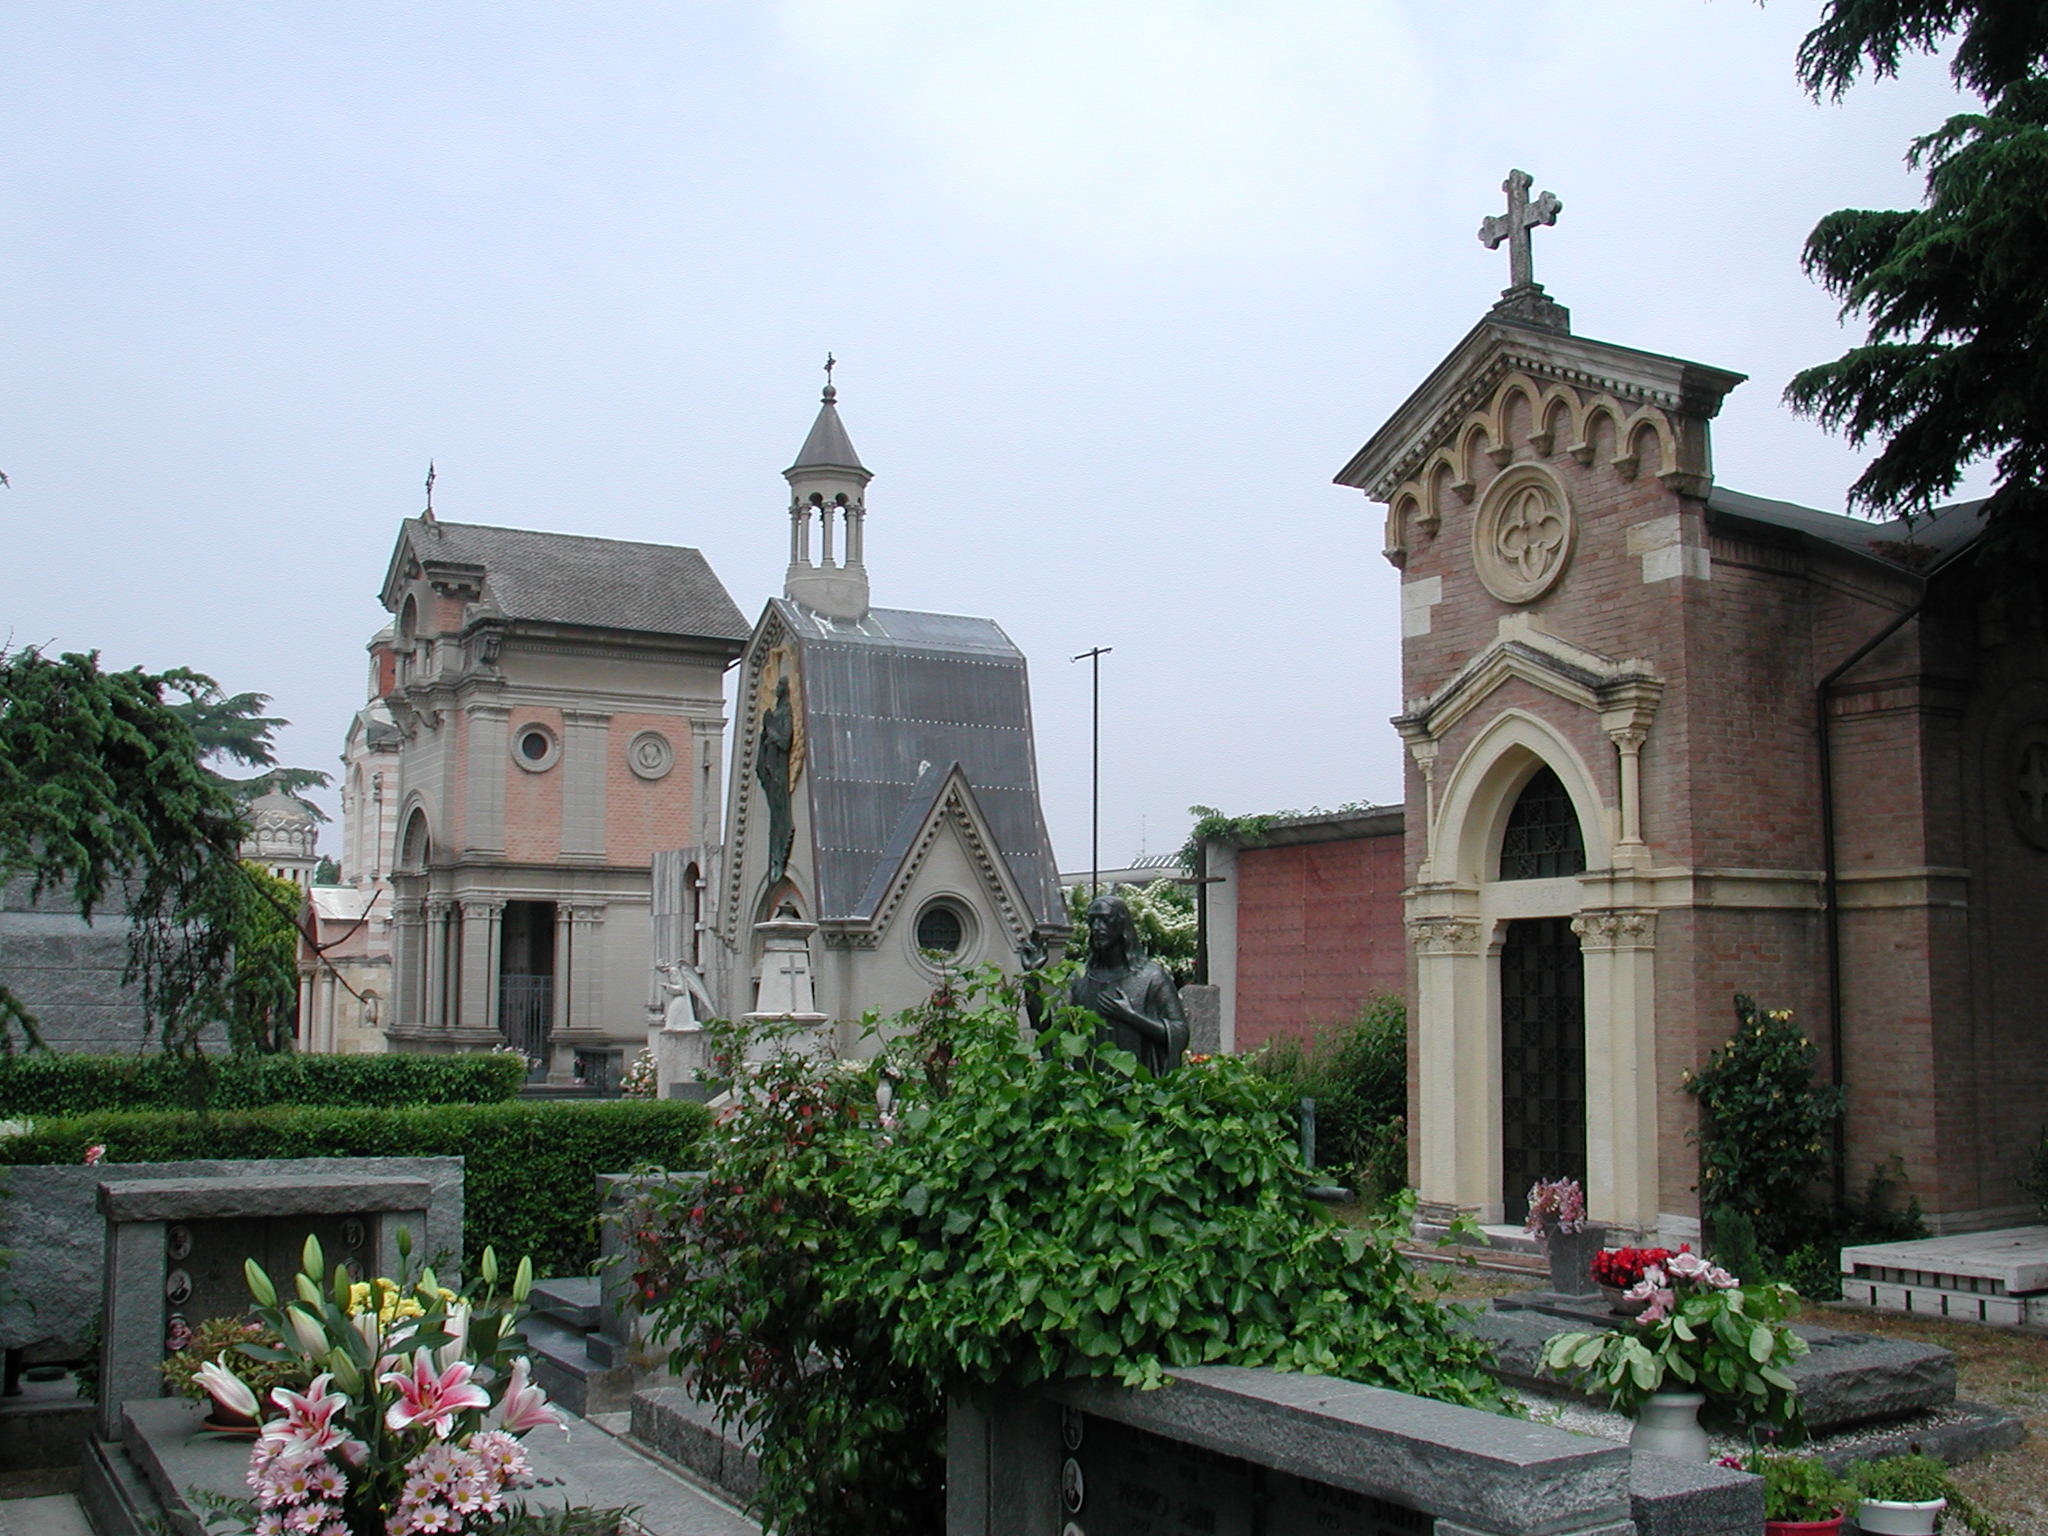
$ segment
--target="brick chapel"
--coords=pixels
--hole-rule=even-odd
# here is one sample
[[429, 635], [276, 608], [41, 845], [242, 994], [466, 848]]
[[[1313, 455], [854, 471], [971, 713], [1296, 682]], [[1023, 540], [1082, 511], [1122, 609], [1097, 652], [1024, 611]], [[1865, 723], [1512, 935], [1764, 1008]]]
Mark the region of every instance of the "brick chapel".
[[1975, 504], [1946, 508], [1908, 524], [1856, 520], [1732, 491], [1713, 479], [1710, 424], [1741, 374], [1572, 334], [1568, 313], [1529, 276], [1528, 229], [1557, 211], [1516, 172], [1507, 215], [1481, 232], [1511, 241], [1514, 283], [1337, 475], [1385, 509], [1386, 556], [1401, 572], [1405, 808], [1292, 821], [1211, 852], [1218, 980], [1226, 986], [1226, 1043], [1244, 1047], [1294, 1024], [1339, 1022], [1395, 975], [1410, 999], [1410, 1162], [1426, 1216], [1519, 1222], [1532, 1180], [1574, 1173], [1586, 1183], [1592, 1216], [1620, 1234], [1698, 1235], [1696, 1109], [1681, 1080], [1733, 1031], [1733, 993], [1796, 1011], [1846, 1095], [1844, 1178], [1856, 1193], [1875, 1168], [1894, 1165], [1937, 1233], [2008, 1225], [2032, 1212], [2015, 1179], [2048, 1111], [2048, 943], [2048, 652], [2038, 608], [1986, 595], [1974, 572]]

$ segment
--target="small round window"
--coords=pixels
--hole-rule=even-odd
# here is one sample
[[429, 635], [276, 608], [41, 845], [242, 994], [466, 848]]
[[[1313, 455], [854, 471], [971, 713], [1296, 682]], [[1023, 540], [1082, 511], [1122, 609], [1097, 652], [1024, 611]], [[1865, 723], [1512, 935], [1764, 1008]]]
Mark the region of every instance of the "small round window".
[[959, 911], [948, 904], [933, 904], [919, 916], [916, 932], [919, 949], [951, 956], [959, 952], [965, 940], [965, 928]]
[[512, 734], [513, 757], [521, 767], [533, 772], [542, 772], [554, 766], [560, 755], [560, 740], [553, 731], [541, 723], [534, 722], [519, 726]]

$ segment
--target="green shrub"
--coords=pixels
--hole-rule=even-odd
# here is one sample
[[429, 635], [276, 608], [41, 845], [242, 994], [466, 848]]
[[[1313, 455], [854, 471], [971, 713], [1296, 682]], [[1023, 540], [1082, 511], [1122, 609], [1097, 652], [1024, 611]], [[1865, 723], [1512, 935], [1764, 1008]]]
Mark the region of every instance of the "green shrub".
[[1752, 1222], [1759, 1247], [1771, 1253], [1788, 1252], [1805, 1239], [1815, 1214], [1809, 1188], [1828, 1165], [1830, 1132], [1844, 1109], [1841, 1087], [1815, 1083], [1818, 1051], [1794, 1023], [1790, 1010], [1761, 1011], [1747, 995], [1734, 996], [1738, 1029], [1697, 1072], [1686, 1073], [1683, 1085], [1702, 1105], [1700, 1202], [1710, 1226], [1720, 1212], [1740, 1213]]
[[705, 1181], [650, 1192], [638, 1279], [698, 1391], [754, 1431], [762, 1478], [757, 1508], [766, 1526], [793, 1536], [935, 1529], [941, 1522], [942, 1383], [1006, 1394], [1044, 1380], [1085, 1375], [1148, 1387], [1179, 1366], [1220, 1363], [1320, 1372], [1463, 1404], [1498, 1404], [1483, 1345], [1454, 1327], [1394, 1248], [1389, 1227], [1342, 1228], [1307, 1196], [1285, 1088], [1228, 1055], [1153, 1076], [1127, 1053], [1099, 1047], [1092, 1018], [1070, 1008], [1033, 1043], [1020, 1036], [1016, 993], [985, 973], [979, 1008], [935, 1004], [898, 1020], [886, 1057], [856, 1069], [791, 1056], [762, 1064], [716, 1142]]
[[529, 1254], [543, 1276], [583, 1272], [598, 1256], [596, 1174], [622, 1172], [648, 1159], [684, 1168], [696, 1160], [709, 1116], [700, 1105], [679, 1101], [519, 1102], [392, 1109], [279, 1107], [201, 1115], [183, 1112], [108, 1112], [37, 1122], [24, 1134], [0, 1138], [0, 1164], [79, 1163], [93, 1144], [104, 1144], [106, 1162], [174, 1162], [194, 1160], [366, 1156], [463, 1156], [466, 1254], [492, 1246], [502, 1253]]
[[2030, 1152], [2026, 1168], [2018, 1178], [2021, 1189], [2036, 1200], [2042, 1220], [2048, 1221], [2048, 1127], [2044, 1127], [2042, 1134]]
[[121, 1110], [232, 1110], [283, 1104], [395, 1108], [409, 1105], [497, 1103], [514, 1098], [526, 1077], [526, 1065], [516, 1054], [503, 1052], [450, 1055], [398, 1053], [377, 1055], [241, 1054], [219, 1057], [83, 1055], [34, 1052], [0, 1059], [0, 1116], [70, 1116]]
[[1312, 1097], [1316, 1102], [1318, 1165], [1338, 1172], [1368, 1198], [1387, 1198], [1406, 1184], [1406, 1016], [1404, 999], [1384, 993], [1365, 1002], [1355, 1022], [1336, 1030], [1318, 1031], [1306, 1047], [1294, 1041], [1275, 1042], [1253, 1059], [1254, 1069], [1284, 1086], [1291, 1100]]

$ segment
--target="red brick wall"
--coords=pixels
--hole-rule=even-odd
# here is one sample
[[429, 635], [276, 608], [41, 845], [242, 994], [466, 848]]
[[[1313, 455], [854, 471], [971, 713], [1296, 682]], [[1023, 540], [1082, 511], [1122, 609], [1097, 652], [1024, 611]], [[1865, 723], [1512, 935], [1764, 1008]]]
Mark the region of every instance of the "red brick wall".
[[1382, 992], [1405, 993], [1406, 944], [1402, 918], [1402, 839], [1398, 823], [1385, 834], [1291, 846], [1240, 849], [1237, 864], [1238, 901], [1236, 1039], [1239, 1050], [1250, 1050], [1275, 1039], [1307, 1040], [1318, 1027], [1348, 1023], [1367, 999]]

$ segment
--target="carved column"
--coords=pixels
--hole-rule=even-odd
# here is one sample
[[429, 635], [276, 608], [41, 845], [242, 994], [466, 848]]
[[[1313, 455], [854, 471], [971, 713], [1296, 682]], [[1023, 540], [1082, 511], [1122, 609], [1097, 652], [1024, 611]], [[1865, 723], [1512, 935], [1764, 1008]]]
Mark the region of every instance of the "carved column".
[[1656, 1230], [1659, 1212], [1655, 958], [1657, 915], [1653, 909], [1585, 910], [1571, 924], [1580, 941], [1584, 976], [1588, 1204], [1592, 1218], [1638, 1236]]
[[1434, 879], [1436, 843], [1436, 815], [1434, 774], [1439, 752], [1439, 743], [1425, 735], [1415, 735], [1408, 740], [1409, 752], [1423, 781], [1424, 793], [1423, 822], [1423, 852], [1417, 881], [1425, 882]]
[[1619, 754], [1620, 846], [1635, 848], [1643, 847], [1641, 816], [1640, 751], [1647, 735], [1647, 729], [1631, 726], [1607, 731]]
[[555, 906], [555, 939], [547, 1075], [550, 1083], [566, 1083], [573, 1080], [573, 1051], [562, 1042], [571, 1026], [572, 990], [577, 935], [570, 918], [570, 907], [565, 901]]
[[428, 897], [424, 904], [425, 920], [425, 988], [422, 1024], [430, 1032], [445, 1032], [450, 1023], [447, 1006], [450, 991], [449, 974], [449, 928], [453, 903], [446, 897]]
[[462, 1004], [460, 1026], [467, 1034], [492, 1037], [498, 1030], [498, 977], [504, 901], [489, 899], [465, 899], [460, 903], [462, 916], [461, 991]]
[[1407, 925], [1417, 964], [1416, 1010], [1412, 1026], [1419, 1092], [1410, 1114], [1411, 1146], [1422, 1213], [1430, 1220], [1447, 1221], [1458, 1213], [1497, 1218], [1500, 1204], [1494, 1173], [1498, 1163], [1496, 1115], [1485, 1107], [1499, 1103], [1499, 1051], [1491, 1045], [1483, 922], [1475, 913], [1416, 910], [1413, 899]]
[[393, 952], [392, 1027], [402, 1030], [418, 1028], [424, 1020], [424, 917], [420, 902], [415, 898], [394, 898], [392, 910]]

